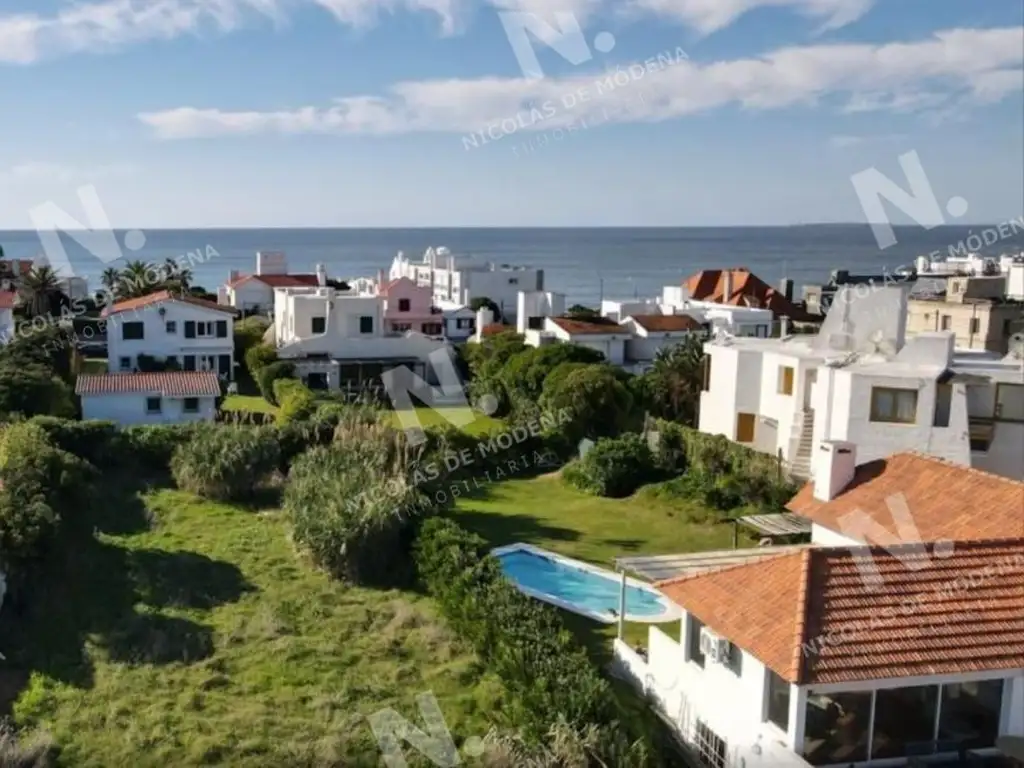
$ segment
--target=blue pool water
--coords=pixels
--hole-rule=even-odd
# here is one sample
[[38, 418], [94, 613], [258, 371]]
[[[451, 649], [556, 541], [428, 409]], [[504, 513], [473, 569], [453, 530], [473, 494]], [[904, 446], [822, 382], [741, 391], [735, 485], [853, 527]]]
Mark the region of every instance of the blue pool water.
[[[522, 550], [503, 553], [497, 556], [507, 577], [517, 585], [560, 599], [571, 605], [597, 613], [608, 614], [618, 612], [621, 586], [617, 579], [573, 567], [560, 561]], [[665, 613], [666, 605], [656, 593], [627, 584], [626, 593], [626, 616], [651, 617]]]

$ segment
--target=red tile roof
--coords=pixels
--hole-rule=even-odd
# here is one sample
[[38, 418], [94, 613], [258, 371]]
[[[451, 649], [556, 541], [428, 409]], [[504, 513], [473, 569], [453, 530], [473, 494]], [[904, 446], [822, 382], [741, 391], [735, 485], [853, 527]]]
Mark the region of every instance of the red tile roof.
[[96, 374], [85, 374], [78, 376], [76, 383], [76, 395], [149, 394], [171, 397], [219, 396], [221, 392], [220, 384], [217, 374], [213, 372], [179, 371], [167, 372]]
[[657, 332], [690, 332], [702, 330], [703, 326], [698, 320], [686, 315], [637, 315], [632, 317], [633, 321], [638, 325], [648, 331]]
[[493, 323], [483, 327], [481, 330], [481, 335], [485, 337], [498, 335], [510, 331], [515, 332], [515, 327], [498, 323]]
[[[889, 505], [897, 503], [908, 511], [922, 541], [999, 539], [1009, 537], [1024, 537], [1024, 483], [914, 452], [905, 452], [859, 466], [851, 483], [830, 503], [813, 498], [813, 482], [807, 483], [787, 505], [789, 510], [834, 531], [842, 532], [842, 520], [852, 513], [863, 513], [873, 522], [896, 534], [898, 521]], [[868, 544], [885, 543], [880, 541], [864, 541]]]
[[[663, 593], [721, 636], [747, 651], [787, 681], [803, 685], [1012, 669], [1024, 667], [1024, 539], [957, 543], [952, 552], [888, 551], [882, 548], [811, 548], [773, 558], [658, 584]], [[869, 587], [862, 576], [861, 565], [869, 557], [881, 580]]]
[[[777, 316], [784, 316], [800, 320], [809, 319], [807, 313], [795, 305], [782, 294], [746, 269], [741, 267], [728, 270], [704, 270], [688, 278], [683, 284], [692, 299], [702, 301], [708, 301], [742, 307], [746, 306], [769, 309]], [[725, 297], [725, 273], [731, 273], [730, 295]]]
[[233, 315], [237, 313], [233, 308], [190, 296], [174, 294], [166, 289], [140, 297], [118, 302], [103, 311], [102, 315], [105, 317], [125, 311], [136, 310], [165, 301], [177, 301]]
[[0, 291], [0, 309], [13, 309], [18, 297], [17, 293], [12, 291]]
[[565, 317], [551, 317], [551, 321], [567, 333], [575, 335], [598, 335], [629, 334], [629, 330], [611, 320], [604, 318], [596, 318], [587, 320]]
[[319, 283], [317, 274], [274, 274], [270, 275], [243, 275], [228, 283], [230, 287], [236, 287], [251, 280], [257, 280], [272, 288], [305, 287], [318, 287]]

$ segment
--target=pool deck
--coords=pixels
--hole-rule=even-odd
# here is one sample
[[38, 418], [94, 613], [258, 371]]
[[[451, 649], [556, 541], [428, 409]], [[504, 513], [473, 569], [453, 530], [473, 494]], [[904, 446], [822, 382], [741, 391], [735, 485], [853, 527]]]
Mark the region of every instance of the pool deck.
[[[621, 575], [600, 567], [525, 543], [518, 543], [494, 548], [490, 553], [496, 557], [515, 552], [525, 552], [560, 563], [568, 567], [587, 572], [612, 581], [618, 589], [621, 584]], [[513, 582], [520, 591], [529, 596], [571, 612], [607, 624], [612, 624], [619, 620], [615, 612], [597, 612], [566, 601], [554, 595], [529, 588]], [[665, 609], [662, 613], [655, 616], [636, 616], [626, 613], [625, 622], [655, 624], [678, 620], [681, 616], [681, 610], [648, 583], [627, 576], [625, 584], [656, 595]]]

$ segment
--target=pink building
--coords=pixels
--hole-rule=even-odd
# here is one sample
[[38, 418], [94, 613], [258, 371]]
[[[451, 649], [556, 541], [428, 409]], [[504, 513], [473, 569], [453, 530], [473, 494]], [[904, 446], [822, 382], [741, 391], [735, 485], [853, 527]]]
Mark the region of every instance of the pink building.
[[398, 279], [380, 283], [379, 293], [385, 300], [384, 322], [385, 332], [400, 333], [415, 331], [431, 336], [441, 336], [443, 332], [443, 318], [441, 312], [433, 307], [431, 289], [426, 286], [418, 286], [411, 279], [403, 277]]

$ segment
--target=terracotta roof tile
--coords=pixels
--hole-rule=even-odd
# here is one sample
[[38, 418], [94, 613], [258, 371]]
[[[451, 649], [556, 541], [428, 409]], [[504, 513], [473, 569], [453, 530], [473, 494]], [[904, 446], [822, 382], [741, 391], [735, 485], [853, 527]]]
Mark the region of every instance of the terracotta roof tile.
[[236, 287], [251, 280], [255, 280], [273, 288], [302, 287], [317, 287], [319, 283], [317, 274], [275, 274], [271, 275], [242, 275], [229, 283], [229, 287]]
[[551, 317], [550, 320], [567, 333], [575, 335], [593, 335], [630, 334], [628, 329], [606, 318], [598, 318], [587, 320], [565, 317]]
[[12, 291], [0, 291], [0, 309], [13, 309], [18, 297], [17, 293]]
[[703, 330], [703, 326], [701, 322], [687, 315], [636, 315], [631, 318], [636, 324], [648, 331], [659, 332], [690, 332]]
[[119, 373], [109, 374], [84, 374], [77, 377], [75, 390], [77, 395], [138, 394], [149, 394], [171, 397], [219, 396], [221, 392], [220, 384], [217, 374], [213, 372], [177, 371], [173, 372]]
[[175, 301], [189, 304], [233, 315], [237, 313], [233, 308], [190, 296], [174, 294], [168, 290], [163, 290], [143, 296], [115, 303], [103, 311], [102, 316], [108, 316], [122, 312], [140, 309], [155, 304], [166, 301]]
[[499, 323], [493, 323], [483, 327], [481, 330], [481, 335], [485, 337], [494, 336], [510, 331], [514, 332], [515, 328], [512, 326]]
[[[1024, 537], [1024, 483], [914, 452], [905, 452], [857, 467], [853, 481], [831, 502], [821, 502], [813, 496], [813, 482], [808, 482], [787, 505], [789, 510], [834, 531], [842, 532], [842, 520], [852, 513], [863, 513], [876, 523], [895, 535], [897, 524], [889, 500], [905, 502], [921, 541], [1000, 539], [1010, 537]], [[884, 542], [864, 540], [877, 545]]]
[[[1024, 538], [998, 541], [958, 542], [952, 552], [906, 548], [890, 552], [883, 548], [814, 548], [658, 585], [664, 594], [721, 635], [750, 653], [783, 678], [797, 684], [847, 683], [855, 681], [1021, 668], [1024, 664]], [[877, 569], [878, 582], [866, 582], [860, 565], [867, 560]]]
[[[689, 277], [683, 284], [692, 299], [702, 301], [708, 301], [742, 307], [749, 306], [771, 310], [775, 316], [784, 316], [800, 320], [809, 319], [806, 312], [795, 305], [779, 291], [769, 285], [745, 268], [740, 267], [727, 270], [704, 270]], [[731, 273], [732, 278], [729, 297], [725, 297], [725, 273]]]

